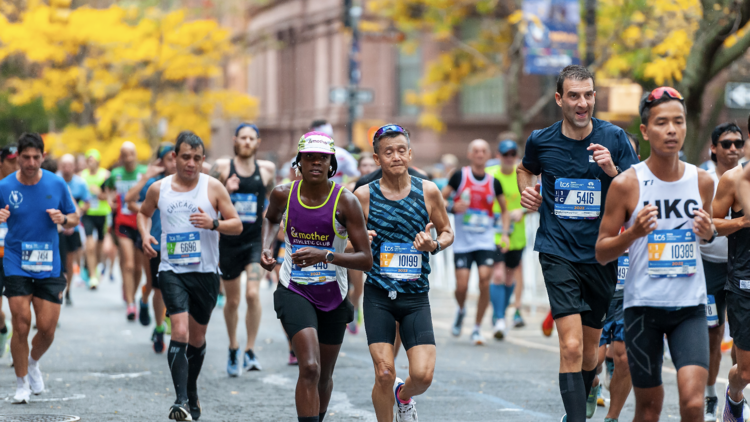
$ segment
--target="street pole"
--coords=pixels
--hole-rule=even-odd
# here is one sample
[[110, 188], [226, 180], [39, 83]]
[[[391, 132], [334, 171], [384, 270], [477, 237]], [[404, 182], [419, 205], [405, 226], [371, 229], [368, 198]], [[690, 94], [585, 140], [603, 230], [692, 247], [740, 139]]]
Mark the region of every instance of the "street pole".
[[352, 32], [351, 48], [349, 54], [349, 75], [348, 98], [348, 120], [347, 127], [348, 141], [347, 150], [354, 150], [353, 136], [354, 132], [353, 129], [354, 123], [358, 116], [357, 115], [359, 105], [357, 94], [361, 78], [360, 59], [360, 42], [359, 19], [362, 13], [362, 8], [352, 2], [348, 11]]
[[585, 0], [585, 12], [586, 30], [585, 34], [586, 40], [586, 47], [585, 66], [589, 67], [594, 63], [595, 59], [596, 30], [596, 18], [597, 0]]

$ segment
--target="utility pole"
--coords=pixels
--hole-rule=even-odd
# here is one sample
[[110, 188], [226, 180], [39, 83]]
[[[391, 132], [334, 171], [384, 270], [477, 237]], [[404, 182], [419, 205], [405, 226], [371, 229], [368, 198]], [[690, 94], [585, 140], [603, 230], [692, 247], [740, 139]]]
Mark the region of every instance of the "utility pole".
[[351, 0], [344, 0], [344, 26], [352, 29], [351, 47], [349, 53], [349, 57], [348, 112], [348, 119], [347, 126], [348, 142], [347, 149], [351, 151], [356, 148], [353, 142], [353, 137], [354, 123], [358, 117], [360, 106], [357, 94], [361, 80], [360, 57], [360, 39], [359, 20], [362, 14], [362, 8]]
[[586, 40], [586, 54], [584, 62], [585, 66], [591, 66], [595, 60], [595, 49], [597, 32], [596, 25], [596, 20], [597, 0], [585, 0], [585, 14], [586, 30], [585, 34]]

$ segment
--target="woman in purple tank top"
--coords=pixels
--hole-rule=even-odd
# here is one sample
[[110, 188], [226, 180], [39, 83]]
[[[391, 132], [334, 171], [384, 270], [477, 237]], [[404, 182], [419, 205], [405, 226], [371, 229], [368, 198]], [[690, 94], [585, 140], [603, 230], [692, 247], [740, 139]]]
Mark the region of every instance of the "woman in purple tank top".
[[[327, 134], [310, 131], [299, 140], [298, 154], [293, 164], [302, 175], [302, 180], [276, 187], [272, 192], [262, 228], [263, 250], [260, 266], [271, 272], [277, 261], [273, 258], [272, 247], [280, 228], [280, 222], [284, 221], [286, 257], [281, 268], [278, 287], [274, 294], [274, 307], [287, 335], [290, 339], [300, 367], [296, 393], [298, 420], [302, 422], [321, 422], [325, 416], [333, 387], [332, 375], [347, 325], [353, 318], [353, 308], [347, 297], [346, 269], [369, 271], [372, 266], [372, 257], [363, 213], [359, 202], [352, 193], [328, 179], [336, 173], [337, 165], [334, 155], [334, 141]], [[346, 252], [348, 242], [350, 252]]]

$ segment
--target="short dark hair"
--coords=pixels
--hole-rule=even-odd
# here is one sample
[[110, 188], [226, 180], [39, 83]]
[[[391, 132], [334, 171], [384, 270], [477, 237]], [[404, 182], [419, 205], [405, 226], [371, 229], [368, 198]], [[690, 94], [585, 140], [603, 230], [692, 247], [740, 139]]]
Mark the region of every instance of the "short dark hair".
[[57, 160], [50, 155], [48, 155], [43, 161], [40, 167], [41, 168], [48, 171], [53, 173], [57, 173], [58, 169], [58, 165]]
[[635, 148], [636, 156], [640, 156], [640, 145], [639, 140], [636, 135], [633, 134], [629, 132], [625, 132], [630, 142], [635, 145]]
[[[338, 169], [338, 165], [337, 160], [335, 154], [330, 154], [330, 162], [331, 168], [328, 173], [328, 178], [332, 177], [336, 174]], [[295, 158], [291, 163], [291, 168], [300, 168], [300, 163], [302, 158], [302, 154], [298, 153]]]
[[557, 94], [564, 95], [563, 88], [564, 81], [569, 79], [579, 81], [584, 81], [588, 79], [592, 79], [592, 85], [594, 82], [594, 75], [589, 69], [584, 66], [578, 65], [569, 65], [562, 70], [558, 75], [557, 82]]
[[[736, 123], [732, 122], [727, 122], [720, 124], [713, 129], [711, 136], [712, 145], [716, 146], [718, 143], [720, 137], [725, 133], [739, 133], [740, 137], [744, 139], [743, 133], [741, 129]], [[711, 160], [717, 163], [717, 157], [712, 151], [711, 156]]]
[[640, 105], [640, 111], [641, 123], [647, 126], [650, 115], [650, 110], [654, 107], [667, 102], [672, 101], [677, 101], [681, 103], [683, 107], [683, 110], [686, 115], [686, 110], [683, 101], [679, 99], [671, 97], [667, 95], [662, 95], [659, 99], [654, 100], [650, 103], [647, 103], [647, 100], [651, 92], [646, 92], [643, 96]]
[[310, 130], [317, 128], [324, 125], [328, 124], [328, 121], [325, 119], [316, 119], [314, 120], [313, 120], [309, 127]]
[[201, 138], [191, 131], [183, 131], [178, 134], [175, 146], [175, 150], [176, 154], [179, 154], [182, 144], [186, 144], [192, 149], [196, 149], [200, 146], [205, 156], [205, 146]]
[[407, 129], [402, 127], [404, 130], [404, 132], [395, 132], [395, 131], [383, 133], [380, 137], [373, 138], [373, 149], [374, 153], [379, 154], [379, 145], [381, 140], [384, 139], [394, 138], [402, 135], [406, 137], [407, 141], [407, 144], [410, 148], [410, 134]]
[[18, 154], [20, 154], [25, 150], [29, 148], [35, 148], [39, 150], [43, 155], [44, 151], [44, 141], [38, 133], [24, 133], [19, 137], [18, 144]]

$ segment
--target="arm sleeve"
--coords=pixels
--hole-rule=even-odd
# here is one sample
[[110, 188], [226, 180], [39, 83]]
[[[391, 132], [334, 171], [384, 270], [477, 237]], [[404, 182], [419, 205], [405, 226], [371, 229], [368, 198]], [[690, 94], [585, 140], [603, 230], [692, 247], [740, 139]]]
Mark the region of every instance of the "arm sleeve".
[[525, 149], [525, 154], [522, 160], [522, 163], [525, 168], [531, 172], [536, 175], [540, 174], [542, 169], [541, 165], [538, 161], [538, 157], [534, 140], [534, 132], [529, 137], [526, 142]]
[[448, 185], [450, 186], [457, 192], [460, 186], [461, 182], [462, 175], [462, 171], [461, 169], [457, 169], [451, 176], [449, 180]]
[[504, 193], [503, 192], [502, 186], [500, 182], [497, 178], [493, 177], [494, 187], [495, 195], [498, 196]]
[[636, 155], [624, 130], [617, 130], [617, 146], [618, 150], [616, 155], [614, 158], [615, 165], [619, 167], [623, 172], [639, 162], [637, 155]]

